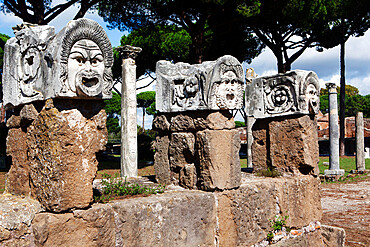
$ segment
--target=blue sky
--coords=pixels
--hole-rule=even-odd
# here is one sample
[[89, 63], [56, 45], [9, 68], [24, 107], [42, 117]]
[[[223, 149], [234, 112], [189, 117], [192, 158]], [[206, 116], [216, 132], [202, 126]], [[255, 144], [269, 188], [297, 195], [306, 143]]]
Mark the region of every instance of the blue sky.
[[[346, 83], [355, 86], [360, 89], [360, 94], [365, 95], [370, 94], [370, 31], [367, 31], [364, 36], [356, 38], [352, 37], [346, 42]], [[320, 85], [325, 88], [325, 83], [330, 82], [339, 84], [340, 76], [340, 70], [339, 57], [340, 53], [339, 46], [322, 52], [317, 52], [314, 48], [308, 49], [292, 64], [292, 69], [296, 69], [311, 70], [317, 73], [320, 80]], [[259, 76], [272, 75], [277, 73], [276, 60], [270, 49], [266, 48], [258, 57], [253, 60], [251, 64], [244, 64], [244, 68], [252, 67]], [[107, 27], [107, 23], [104, 22], [102, 18], [98, 16], [96, 11], [91, 13], [86, 14], [85, 17], [96, 21], [106, 30], [107, 34], [110, 39], [113, 46], [118, 46], [122, 35], [127, 33], [123, 33], [116, 29], [110, 31]], [[6, 14], [0, 13], [0, 32], [13, 37], [14, 35], [11, 27], [21, 23], [20, 19], [11, 14]], [[54, 26], [57, 32], [65, 26], [74, 16], [77, 11], [77, 7], [73, 6], [53, 20], [49, 25]], [[145, 124], [149, 128], [151, 118], [148, 118]], [[148, 90], [155, 90], [154, 82]], [[138, 86], [144, 85], [148, 81], [141, 81]], [[141, 120], [141, 112], [139, 109], [138, 114], [138, 119]], [[62, 0], [57, 0], [56, 2], [65, 2]]]

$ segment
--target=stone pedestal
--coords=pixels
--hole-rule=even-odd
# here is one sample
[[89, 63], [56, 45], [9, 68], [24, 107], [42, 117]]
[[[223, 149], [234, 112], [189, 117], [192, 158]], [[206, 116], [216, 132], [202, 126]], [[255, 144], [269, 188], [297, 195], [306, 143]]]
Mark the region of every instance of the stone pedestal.
[[118, 49], [122, 57], [123, 55], [122, 68], [122, 86], [121, 117], [121, 176], [133, 177], [137, 177], [138, 168], [137, 167], [138, 163], [137, 138], [137, 114], [136, 83], [136, 70], [135, 57], [141, 50], [141, 48], [125, 46]]
[[330, 147], [329, 160], [329, 170], [325, 170], [325, 175], [343, 175], [345, 170], [340, 169], [339, 162], [339, 135], [338, 114], [337, 93], [336, 89], [336, 85], [333, 83], [327, 83], [326, 85], [328, 90], [329, 96], [329, 143]]
[[365, 170], [365, 165], [364, 138], [364, 130], [363, 113], [361, 112], [357, 112], [356, 117], [356, 170], [359, 171]]
[[84, 208], [89, 206], [93, 199], [93, 192], [92, 183], [95, 178], [98, 164], [95, 154], [104, 149], [107, 141], [106, 114], [102, 107], [102, 102], [70, 100], [50, 100], [46, 101], [42, 109], [39, 113], [32, 104], [25, 105], [20, 112], [19, 116], [13, 115], [8, 123], [10, 129], [7, 141], [7, 154], [12, 157], [12, 166], [7, 176], [6, 191], [15, 195], [29, 195], [38, 200], [47, 211], [60, 212], [75, 208]]
[[173, 184], [192, 189], [200, 189], [208, 191], [230, 189], [239, 187], [241, 176], [240, 162], [239, 158], [240, 140], [239, 132], [234, 129], [235, 126], [233, 118], [228, 111], [206, 111], [200, 112], [173, 114], [169, 113], [156, 116], [153, 122], [153, 128], [159, 132], [155, 145], [154, 167], [156, 174], [156, 178], [158, 182], [166, 185]]
[[253, 133], [252, 155], [253, 167], [253, 171], [265, 170], [268, 168], [273, 168], [283, 173], [305, 174], [309, 174], [317, 176], [319, 173], [318, 165], [319, 159], [319, 152], [317, 132], [317, 124], [315, 115], [305, 115], [303, 116], [298, 116], [280, 117], [264, 119], [257, 119], [252, 129]]
[[28, 159], [30, 163], [30, 175], [31, 195], [39, 201], [48, 211], [59, 212], [66, 211], [73, 208], [85, 208], [93, 201], [93, 192], [92, 183], [96, 175], [98, 163], [95, 154], [101, 150], [104, 150], [107, 142], [106, 114], [102, 107], [102, 102], [67, 100], [54, 101], [55, 106], [51, 105], [50, 99], [38, 116], [30, 127], [27, 133]]

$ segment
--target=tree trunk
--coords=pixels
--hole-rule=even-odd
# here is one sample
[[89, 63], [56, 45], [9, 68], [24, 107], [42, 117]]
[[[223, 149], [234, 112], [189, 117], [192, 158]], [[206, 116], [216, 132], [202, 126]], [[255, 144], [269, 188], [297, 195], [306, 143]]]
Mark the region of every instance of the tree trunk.
[[340, 156], [344, 156], [345, 154], [345, 41], [344, 38], [340, 45], [340, 68], [341, 72], [340, 85], [340, 110], [339, 114], [340, 128], [340, 148], [339, 152]]
[[280, 53], [279, 55], [275, 54], [275, 55], [277, 59], [278, 74], [279, 73], [283, 73], [287, 72], [285, 70], [285, 66], [282, 55]]
[[4, 123], [5, 121], [5, 110], [2, 102], [0, 110], [0, 123]]
[[143, 128], [142, 132], [144, 135], [145, 131], [144, 125], [145, 121], [145, 107], [142, 108], [143, 112], [143, 117], [142, 130]]
[[193, 58], [193, 62], [198, 64], [202, 63], [203, 59], [203, 50], [204, 36], [203, 32], [199, 32], [201, 33], [198, 33], [193, 37], [192, 38]]

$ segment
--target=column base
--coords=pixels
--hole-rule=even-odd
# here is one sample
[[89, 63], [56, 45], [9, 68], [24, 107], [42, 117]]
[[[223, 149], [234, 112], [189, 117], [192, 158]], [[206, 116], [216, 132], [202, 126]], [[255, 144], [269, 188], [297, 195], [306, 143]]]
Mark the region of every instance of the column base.
[[344, 169], [336, 169], [334, 170], [325, 170], [324, 173], [325, 176], [329, 176], [333, 175], [337, 176], [340, 175], [344, 175], [345, 172]]
[[370, 170], [368, 169], [362, 169], [358, 170], [351, 170], [350, 173], [355, 174], [365, 174], [370, 173]]

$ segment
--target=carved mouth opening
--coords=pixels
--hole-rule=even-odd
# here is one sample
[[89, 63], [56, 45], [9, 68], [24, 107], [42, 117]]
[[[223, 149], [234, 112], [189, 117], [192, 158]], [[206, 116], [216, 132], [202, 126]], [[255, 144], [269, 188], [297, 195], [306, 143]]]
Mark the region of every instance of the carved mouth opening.
[[88, 87], [91, 87], [97, 85], [99, 83], [99, 79], [95, 77], [90, 78], [86, 77], [82, 77], [82, 84]]
[[233, 100], [235, 96], [233, 95], [235, 94], [226, 94], [227, 101], [228, 100]]

